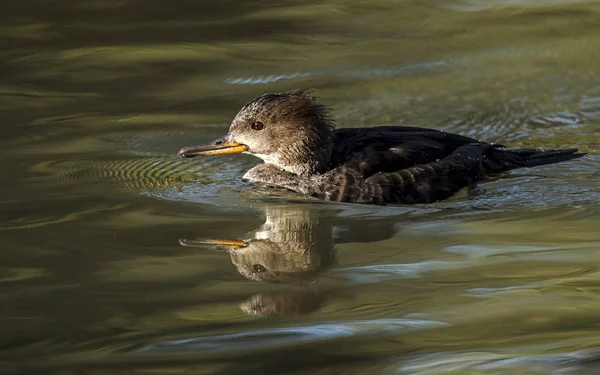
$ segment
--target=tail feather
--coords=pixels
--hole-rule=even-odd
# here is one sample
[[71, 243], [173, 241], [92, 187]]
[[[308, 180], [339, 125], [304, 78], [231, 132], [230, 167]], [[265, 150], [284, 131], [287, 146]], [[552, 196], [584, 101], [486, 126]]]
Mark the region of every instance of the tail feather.
[[538, 150], [534, 153], [526, 157], [526, 167], [530, 167], [561, 162], [581, 157], [587, 154], [578, 152], [578, 149], [564, 149], [562, 150]]
[[557, 163], [581, 157], [587, 155], [578, 151], [578, 149], [559, 149], [553, 150], [533, 149], [529, 148], [527, 149], [494, 149], [487, 155], [484, 161], [484, 167], [487, 173], [497, 173], [513, 169], [522, 168], [526, 168], [549, 164]]

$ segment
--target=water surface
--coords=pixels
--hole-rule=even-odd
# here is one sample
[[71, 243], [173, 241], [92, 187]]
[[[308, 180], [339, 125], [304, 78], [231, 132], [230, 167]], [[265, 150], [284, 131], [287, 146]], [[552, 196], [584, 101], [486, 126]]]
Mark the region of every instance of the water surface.
[[[1, 195], [0, 226], [0, 370], [9, 373], [144, 374], [148, 373], [233, 374], [593, 374], [599, 373], [600, 250], [600, 1], [531, 1], [210, 1], [177, 3], [165, 1], [28, 1], [4, 3], [0, 18], [0, 112]], [[476, 194], [461, 193], [447, 201], [425, 206], [366, 206], [317, 202], [282, 193], [250, 190], [239, 178], [258, 161], [245, 154], [183, 161], [174, 156], [179, 147], [211, 140], [223, 134], [240, 106], [260, 93], [312, 86], [322, 101], [332, 106], [339, 126], [411, 125], [433, 127], [491, 141], [525, 147], [577, 147], [590, 154], [581, 160], [508, 173], [480, 187]], [[197, 239], [246, 240], [246, 248], [199, 246]]]

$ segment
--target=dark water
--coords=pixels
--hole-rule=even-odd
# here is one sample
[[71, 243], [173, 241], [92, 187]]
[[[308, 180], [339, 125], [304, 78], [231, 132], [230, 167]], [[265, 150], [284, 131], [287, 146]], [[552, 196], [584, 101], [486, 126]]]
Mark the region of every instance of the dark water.
[[[600, 1], [237, 1], [31, 1], [6, 1], [0, 14], [0, 154], [2, 158], [0, 197], [0, 373], [105, 374], [600, 374], [600, 19]], [[179, 161], [174, 155], [181, 146], [207, 141], [223, 134], [240, 106], [259, 93], [312, 86], [343, 126], [406, 124], [435, 127], [513, 146], [577, 147], [589, 153], [586, 159], [510, 173], [482, 186], [476, 197], [463, 193], [446, 202], [426, 206], [378, 207], [323, 203], [251, 191], [240, 182], [241, 174], [258, 161], [243, 155]], [[225, 247], [217, 252], [194, 241], [205, 238], [249, 241], [246, 248]]]

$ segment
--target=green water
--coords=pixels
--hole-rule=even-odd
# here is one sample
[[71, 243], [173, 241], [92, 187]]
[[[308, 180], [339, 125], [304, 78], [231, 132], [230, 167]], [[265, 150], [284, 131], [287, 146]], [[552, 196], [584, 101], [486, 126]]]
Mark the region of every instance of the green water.
[[[0, 13], [0, 180], [0, 373], [99, 374], [600, 374], [600, 153], [600, 1], [459, 1], [217, 1], [185, 2], [120, 0], [72, 1], [7, 1]], [[462, 193], [445, 202], [424, 206], [379, 207], [326, 203], [248, 189], [239, 178], [258, 161], [247, 154], [179, 161], [174, 155], [180, 147], [211, 140], [225, 133], [229, 122], [244, 103], [261, 93], [313, 86], [323, 102], [331, 106], [339, 126], [411, 125], [434, 127], [512, 146], [577, 147], [590, 155], [575, 161], [509, 173], [481, 187], [475, 196]], [[213, 249], [193, 242], [205, 238], [249, 241], [246, 249]]]

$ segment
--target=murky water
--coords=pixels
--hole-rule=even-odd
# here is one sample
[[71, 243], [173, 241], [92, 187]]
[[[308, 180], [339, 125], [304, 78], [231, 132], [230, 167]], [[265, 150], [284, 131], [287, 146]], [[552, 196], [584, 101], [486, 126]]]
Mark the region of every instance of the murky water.
[[[457, 1], [218, 1], [184, 2], [121, 0], [117, 1], [8, 1], [0, 14], [0, 153], [2, 157], [0, 197], [0, 371], [8, 373], [105, 374], [158, 373], [227, 374], [600, 374], [600, 21], [600, 1]], [[460, 194], [449, 201], [426, 206], [380, 207], [325, 203], [247, 189], [239, 177], [258, 161], [246, 155], [187, 160], [174, 158], [179, 147], [210, 140], [224, 133], [239, 107], [259, 93], [314, 86], [324, 102], [331, 105], [340, 126], [403, 124], [434, 127], [513, 146], [578, 147], [590, 154], [582, 160], [509, 173], [481, 187], [477, 195]], [[247, 240], [246, 248], [199, 246], [197, 239]]]

